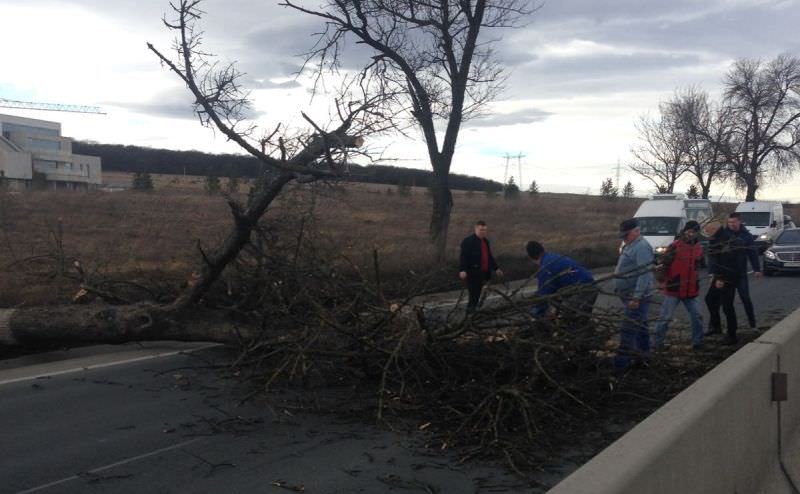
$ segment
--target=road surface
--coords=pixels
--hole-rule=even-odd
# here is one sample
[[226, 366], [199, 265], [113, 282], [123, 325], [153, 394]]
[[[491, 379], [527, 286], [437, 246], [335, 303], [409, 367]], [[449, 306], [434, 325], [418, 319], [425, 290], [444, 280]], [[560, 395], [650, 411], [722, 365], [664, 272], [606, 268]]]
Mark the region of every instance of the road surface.
[[[46, 355], [29, 358], [0, 364], [0, 493], [145, 492], [239, 492], [284, 493], [305, 491], [310, 493], [407, 492], [466, 493], [479, 492], [522, 492], [518, 481], [487, 466], [459, 465], [449, 456], [424, 449], [424, 437], [411, 438], [356, 423], [339, 421], [334, 417], [301, 413], [285, 404], [280, 394], [269, 395], [269, 402], [248, 402], [239, 407], [242, 392], [235, 381], [223, 378], [214, 366], [223, 364], [231, 357], [222, 347], [201, 349], [192, 353], [156, 352], [156, 356], [83, 356], [79, 359], [49, 362]], [[784, 276], [751, 280], [751, 291], [762, 330], [800, 306], [800, 277]], [[688, 321], [679, 307], [672, 335], [689, 340]], [[609, 306], [619, 302], [604, 296], [597, 303]]]

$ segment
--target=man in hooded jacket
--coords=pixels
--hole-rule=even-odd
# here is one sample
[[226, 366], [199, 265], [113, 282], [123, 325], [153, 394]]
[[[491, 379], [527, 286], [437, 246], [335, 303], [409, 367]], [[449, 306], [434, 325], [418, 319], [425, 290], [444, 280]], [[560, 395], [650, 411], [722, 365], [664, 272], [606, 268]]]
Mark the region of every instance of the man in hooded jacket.
[[669, 323], [672, 318], [675, 308], [681, 303], [686, 307], [690, 317], [692, 328], [692, 345], [695, 350], [701, 349], [703, 344], [703, 323], [698, 299], [699, 289], [698, 271], [703, 255], [703, 250], [699, 242], [700, 224], [695, 221], [688, 221], [685, 226], [680, 237], [671, 244], [664, 255], [658, 269], [660, 281], [659, 285], [664, 297], [655, 331], [654, 346], [658, 348], [663, 346]]

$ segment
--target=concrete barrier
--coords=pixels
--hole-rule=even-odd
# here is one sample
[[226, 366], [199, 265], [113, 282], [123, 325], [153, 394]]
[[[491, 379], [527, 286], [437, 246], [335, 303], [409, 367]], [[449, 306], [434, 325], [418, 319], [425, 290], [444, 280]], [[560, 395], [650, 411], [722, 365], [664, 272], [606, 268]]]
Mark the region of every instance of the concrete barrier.
[[[800, 310], [797, 310], [755, 341], [748, 344], [674, 398], [552, 489], [550, 494], [683, 493], [724, 494], [757, 492], [766, 475], [778, 462], [778, 435], [780, 430], [784, 442], [800, 425]], [[779, 367], [781, 372], [788, 372], [788, 401], [781, 403], [781, 427], [778, 426], [778, 403], [772, 401], [772, 375]]]

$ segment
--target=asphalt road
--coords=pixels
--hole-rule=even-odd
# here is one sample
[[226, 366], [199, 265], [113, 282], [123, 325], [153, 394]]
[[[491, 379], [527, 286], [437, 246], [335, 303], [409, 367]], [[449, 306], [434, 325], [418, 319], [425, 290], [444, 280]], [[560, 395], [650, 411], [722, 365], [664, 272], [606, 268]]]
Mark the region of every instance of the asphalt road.
[[[239, 404], [242, 393], [234, 381], [223, 379], [213, 367], [231, 358], [222, 348], [210, 348], [190, 354], [165, 355], [155, 358], [128, 358], [129, 362], [115, 365], [85, 359], [51, 362], [40, 356], [38, 366], [18, 368], [0, 364], [0, 493], [147, 492], [157, 493], [254, 492], [268, 493], [307, 492], [331, 493], [418, 492], [462, 493], [483, 492], [519, 492], [517, 482], [489, 466], [459, 465], [440, 451], [426, 452], [422, 438], [411, 438], [358, 423], [338, 421], [335, 417], [298, 413], [277, 395], [268, 402]], [[751, 292], [762, 331], [800, 306], [800, 275], [751, 279]], [[690, 338], [684, 309], [678, 308], [672, 334], [674, 338]], [[611, 308], [619, 301], [604, 295], [597, 304]], [[741, 322], [747, 321], [737, 300]]]
[[60, 368], [55, 376], [42, 376], [40, 370], [27, 377], [19, 375], [19, 369], [0, 371], [0, 493], [80, 493], [89, 492], [140, 493], [276, 493], [301, 492], [315, 493], [438, 492], [444, 493], [513, 492], [516, 481], [488, 467], [460, 466], [440, 451], [425, 452], [424, 445], [405, 436], [382, 431], [368, 425], [304, 413], [284, 405], [280, 395], [270, 397], [271, 402], [239, 404], [242, 394], [234, 381], [223, 379], [209, 364], [224, 362], [231, 356], [219, 347], [187, 355], [181, 354], [83, 370]]

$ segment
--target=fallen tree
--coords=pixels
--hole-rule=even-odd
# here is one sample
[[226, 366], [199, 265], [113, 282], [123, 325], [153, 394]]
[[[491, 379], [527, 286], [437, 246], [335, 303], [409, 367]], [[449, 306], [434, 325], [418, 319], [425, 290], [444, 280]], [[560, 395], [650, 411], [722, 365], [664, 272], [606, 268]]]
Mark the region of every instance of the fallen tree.
[[[386, 95], [370, 96], [368, 83], [359, 77], [346, 81], [335, 106], [339, 122], [326, 128], [303, 114], [311, 130], [296, 137], [284, 137], [280, 126], [256, 139], [254, 127], [245, 122], [250, 103], [238, 82], [242, 74], [232, 64], [219, 68], [201, 48], [202, 34], [197, 25], [203, 14], [199, 7], [202, 0], [181, 0], [179, 4], [171, 4], [176, 19], [163, 21], [166, 27], [176, 32], [175, 47], [177, 58], [173, 61], [148, 42], [148, 47], [170, 71], [182, 80], [195, 99], [195, 111], [202, 125], [216, 129], [262, 163], [264, 170], [251, 192], [247, 204], [241, 204], [229, 195], [227, 199], [233, 222], [231, 230], [220, 246], [208, 252], [198, 243], [202, 262], [183, 291], [170, 303], [143, 303], [135, 305], [98, 304], [41, 308], [25, 307], [0, 311], [0, 344], [33, 344], [46, 341], [81, 344], [89, 342], [114, 342], [153, 339], [205, 340], [230, 343], [242, 337], [222, 318], [198, 307], [198, 303], [250, 241], [259, 221], [289, 183], [304, 183], [341, 178], [350, 154], [363, 145], [365, 135], [380, 132], [385, 121], [380, 105]], [[97, 294], [106, 301], [117, 302], [113, 294]]]

